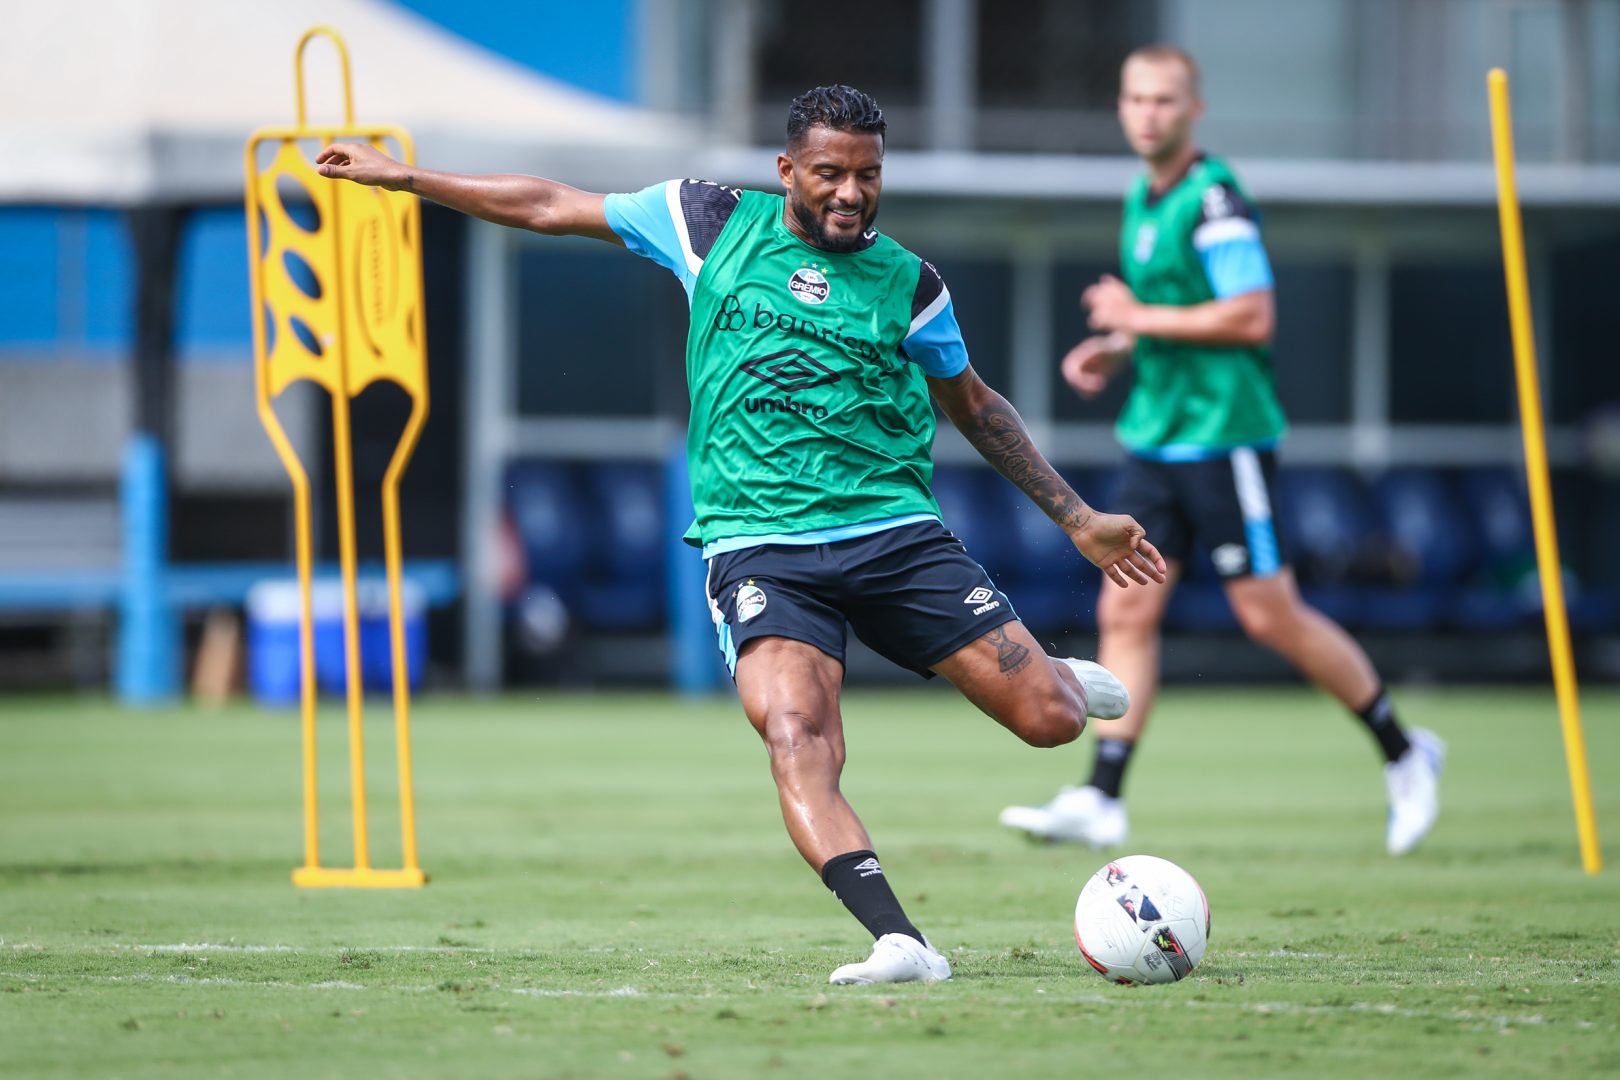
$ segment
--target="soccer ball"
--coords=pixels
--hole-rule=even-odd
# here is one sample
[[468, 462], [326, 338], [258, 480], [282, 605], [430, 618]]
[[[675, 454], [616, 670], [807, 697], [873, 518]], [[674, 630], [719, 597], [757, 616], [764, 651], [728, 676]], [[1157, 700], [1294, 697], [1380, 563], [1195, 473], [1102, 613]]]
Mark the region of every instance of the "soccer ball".
[[1201, 888], [1188, 872], [1165, 859], [1146, 855], [1129, 855], [1109, 862], [1090, 878], [1081, 891], [1075, 908], [1074, 929], [1079, 950], [1094, 970], [1110, 981], [1126, 984], [1168, 983], [1184, 978], [1204, 956], [1210, 927], [1210, 908]]

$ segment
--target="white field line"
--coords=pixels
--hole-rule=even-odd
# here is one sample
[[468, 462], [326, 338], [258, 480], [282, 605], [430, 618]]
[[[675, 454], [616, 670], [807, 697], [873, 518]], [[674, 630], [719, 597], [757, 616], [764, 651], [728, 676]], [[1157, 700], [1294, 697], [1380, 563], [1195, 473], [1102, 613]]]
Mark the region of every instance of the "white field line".
[[[272, 980], [248, 980], [225, 977], [197, 977], [173, 974], [163, 975], [136, 973], [128, 975], [76, 975], [68, 977], [75, 981], [101, 983], [162, 983], [187, 986], [217, 986], [239, 988], [268, 988], [298, 990], [341, 990], [358, 991], [377, 990], [416, 993], [440, 992], [438, 985], [390, 985], [373, 987], [340, 980], [328, 980], [312, 983], [300, 983]], [[608, 990], [590, 990], [523, 988], [489, 988], [498, 992], [541, 998], [553, 997], [610, 998], [644, 997], [691, 998], [696, 995], [671, 994], [649, 995], [635, 987], [626, 986]], [[56, 977], [30, 973], [0, 970], [0, 977], [29, 982], [57, 982]]]
[[412, 945], [342, 946], [336, 945], [316, 948], [276, 945], [198, 943], [152, 944], [128, 943], [108, 943], [107, 948], [123, 951], [165, 953], [214, 952], [319, 954], [325, 952], [469, 953], [494, 953], [493, 949], [449, 945], [419, 946]]
[[[1407, 1008], [1387, 1003], [1362, 1002], [1328, 1005], [1317, 1005], [1283, 1002], [1227, 1002], [1184, 1000], [1175, 1003], [1190, 1009], [1229, 1011], [1268, 1015], [1323, 1015], [1370, 1014], [1401, 1019], [1489, 1025], [1498, 1029], [1543, 1026], [1553, 1022], [1541, 1014], [1506, 1015], [1462, 1010], [1438, 1010]], [[0, 970], [0, 977], [32, 982], [68, 980], [103, 983], [164, 983], [176, 985], [307, 990], [398, 991], [408, 993], [440, 992], [439, 985], [399, 985], [369, 986], [337, 980], [310, 983], [154, 974], [49, 976], [33, 973]], [[495, 992], [535, 998], [638, 998], [673, 1000], [693, 1000], [732, 996], [723, 994], [650, 993], [628, 985], [610, 990], [518, 987], [489, 987]], [[1039, 988], [1035, 992], [1053, 1002], [1121, 1008], [1153, 1007], [1153, 999], [1098, 994], [1048, 994]], [[1030, 997], [999, 995], [994, 998], [974, 997], [975, 1003], [1030, 1004]], [[819, 992], [809, 999], [801, 991], [782, 996], [805, 999], [810, 1006], [819, 1008], [831, 1003], [833, 995]], [[856, 992], [846, 995], [857, 1001], [863, 1000], [888, 1008], [885, 999]], [[1585, 1031], [1598, 1026], [1587, 1020], [1573, 1020], [1571, 1026]]]
[[284, 953], [300, 955], [317, 955], [346, 952], [362, 953], [493, 954], [498, 950], [470, 946], [450, 945], [419, 946], [413, 945], [390, 945], [368, 946], [334, 945], [319, 947], [293, 946], [282, 944], [164, 943], [153, 944], [108, 942], [49, 946], [35, 943], [0, 941], [0, 946], [15, 951], [92, 953], [102, 951], [164, 953], [218, 952], [231, 953]]
[[[128, 975], [79, 975], [69, 976], [73, 981], [103, 983], [163, 983], [192, 986], [267, 987], [307, 990], [316, 989], [366, 990], [364, 985], [337, 980], [331, 980], [314, 983], [292, 983], [269, 980], [244, 980], [225, 977], [197, 977], [173, 974], [165, 975], [135, 973]], [[0, 978], [10, 978], [30, 982], [53, 982], [55, 977], [34, 973], [0, 971]], [[431, 989], [404, 987], [400, 989]]]
[[633, 987], [626, 986], [606, 991], [580, 991], [565, 989], [513, 988], [506, 991], [517, 995], [543, 998], [556, 997], [646, 997], [654, 996], [665, 997], [682, 997], [690, 995], [650, 995]]
[[301, 951], [294, 947], [285, 945], [244, 945], [201, 943], [154, 944], [146, 945], [123, 943], [109, 943], [108, 947], [115, 950], [142, 951], [161, 953], [177, 953], [210, 951], [252, 953], [294, 953]]

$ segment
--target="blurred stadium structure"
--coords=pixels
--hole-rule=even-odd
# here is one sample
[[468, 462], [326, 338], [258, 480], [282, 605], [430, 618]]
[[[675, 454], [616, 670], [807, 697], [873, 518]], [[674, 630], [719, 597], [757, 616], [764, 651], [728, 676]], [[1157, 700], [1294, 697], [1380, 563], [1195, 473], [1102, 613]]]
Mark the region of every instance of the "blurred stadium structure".
[[[237, 605], [268, 563], [290, 568], [290, 503], [280, 469], [253, 418], [240, 146], [252, 128], [291, 116], [291, 46], [311, 23], [335, 24], [351, 43], [358, 115], [412, 128], [422, 163], [463, 171], [533, 171], [595, 190], [629, 190], [684, 174], [770, 189], [787, 100], [810, 84], [845, 80], [876, 93], [891, 121], [882, 227], [936, 263], [951, 286], [975, 366], [1008, 395], [1084, 495], [1106, 505], [1121, 389], [1083, 403], [1061, 384], [1055, 360], [1083, 331], [1078, 289], [1114, 264], [1120, 197], [1134, 170], [1112, 114], [1119, 60], [1138, 43], [1169, 39], [1201, 59], [1210, 109], [1200, 141], [1233, 159], [1261, 204], [1280, 297], [1276, 366], [1294, 429], [1284, 448], [1285, 531], [1312, 599], [1359, 632], [1392, 676], [1544, 677], [1496, 228], [1484, 75], [1496, 63], [1510, 71], [1558, 505], [1582, 673], [1620, 678], [1620, 569], [1607, 553], [1620, 531], [1620, 309], [1608, 295], [1620, 257], [1620, 0], [885, 0], [835, 32], [785, 0], [606, 0], [597, 4], [307, 0], [250, 6], [187, 0], [65, 1], [18, 10], [0, 54], [0, 135], [0, 687], [103, 680], [116, 625], [142, 618], [171, 640], [208, 608]], [[682, 294], [659, 268], [602, 247], [507, 232], [428, 207], [424, 219], [434, 413], [404, 488], [406, 549], [435, 585], [434, 666], [482, 689], [513, 679], [711, 682], [717, 672], [700, 594], [697, 556], [678, 547], [681, 488], [665, 466], [684, 426]], [[1088, 634], [1097, 575], [949, 429], [937, 441], [945, 520], [1004, 584], [1043, 640]], [[1233, 678], [1282, 670], [1236, 636], [1211, 574], [1193, 573], [1172, 607], [1166, 674]], [[379, 475], [404, 403], [367, 394], [357, 415], [357, 470]], [[144, 503], [128, 449], [139, 433], [169, 452]], [[323, 438], [311, 402], [283, 418], [305, 441]], [[325, 100], [314, 56], [313, 110]]]

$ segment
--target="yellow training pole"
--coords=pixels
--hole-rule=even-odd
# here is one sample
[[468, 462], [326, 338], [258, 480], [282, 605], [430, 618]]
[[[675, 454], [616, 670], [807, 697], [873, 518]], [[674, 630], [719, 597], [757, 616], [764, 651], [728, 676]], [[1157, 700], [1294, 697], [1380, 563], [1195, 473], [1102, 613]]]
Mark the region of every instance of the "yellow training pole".
[[1547, 634], [1576, 818], [1583, 868], [1591, 875], [1601, 870], [1601, 857], [1579, 710], [1578, 695], [1562, 583], [1545, 443], [1520, 212], [1516, 185], [1507, 74], [1499, 68], [1490, 70], [1488, 83], [1504, 264], [1527, 473]]
[[[315, 26], [298, 43], [294, 63], [298, 125], [259, 129], [247, 144], [245, 162], [257, 393], [260, 417], [294, 484], [301, 613], [305, 862], [292, 873], [298, 887], [416, 887], [427, 881], [417, 857], [409, 732], [409, 685], [404, 646], [400, 577], [402, 558], [398, 488], [428, 411], [418, 200], [408, 193], [389, 192], [320, 177], [298, 143], [363, 142], [377, 147], [392, 139], [403, 161], [415, 159], [410, 136], [398, 127], [354, 124], [348, 49], [334, 30]], [[407, 394], [413, 407], [383, 481], [384, 539], [387, 564], [403, 855], [399, 870], [371, 866], [367, 812], [350, 402], [378, 380], [392, 382]], [[343, 629], [354, 845], [353, 867], [322, 866], [319, 849], [312, 610], [312, 534], [308, 474], [271, 408], [272, 399], [299, 380], [315, 383], [330, 395], [344, 619]], [[328, 37], [342, 62], [343, 125], [309, 126], [302, 65], [306, 48], [315, 37]], [[284, 199], [302, 197], [314, 223], [296, 221]], [[261, 167], [259, 149], [273, 150], [273, 160]]]
[[370, 869], [368, 838], [364, 756], [363, 688], [357, 591], [357, 551], [349, 400], [335, 395], [332, 399], [333, 433], [333, 450], [336, 468], [341, 583], [344, 609], [343, 642], [345, 661], [345, 691], [348, 721], [354, 866], [358, 872]]

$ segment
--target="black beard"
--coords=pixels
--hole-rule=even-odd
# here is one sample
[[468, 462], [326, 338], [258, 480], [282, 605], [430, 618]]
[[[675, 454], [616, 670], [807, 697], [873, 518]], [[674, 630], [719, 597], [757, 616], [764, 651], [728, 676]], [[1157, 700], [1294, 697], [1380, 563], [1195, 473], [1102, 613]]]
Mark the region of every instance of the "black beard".
[[863, 222], [862, 230], [852, 236], [830, 235], [821, 216], [794, 196], [789, 197], [789, 207], [795, 218], [815, 247], [834, 252], [849, 252], [857, 250], [864, 242], [864, 233], [871, 222], [870, 218]]

